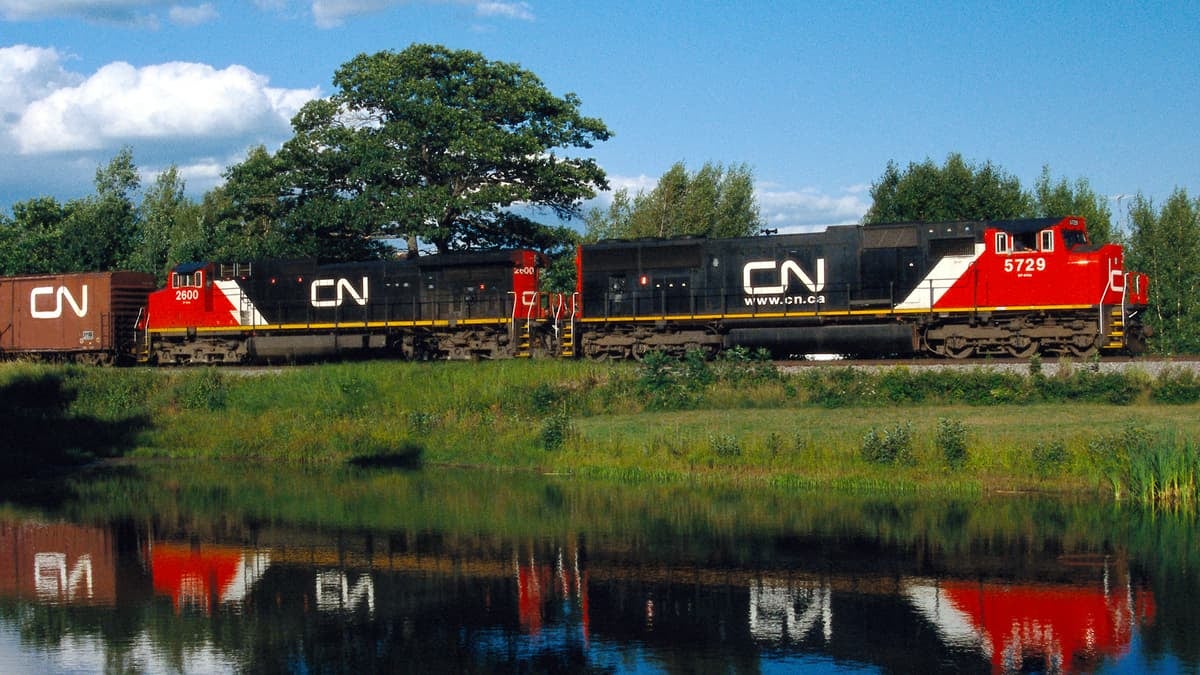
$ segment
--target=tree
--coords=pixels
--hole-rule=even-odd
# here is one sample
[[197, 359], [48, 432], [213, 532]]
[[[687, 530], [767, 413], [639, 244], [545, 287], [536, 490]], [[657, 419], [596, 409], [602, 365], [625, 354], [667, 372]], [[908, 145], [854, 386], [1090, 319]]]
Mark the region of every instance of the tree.
[[580, 100], [573, 94], [554, 97], [534, 74], [516, 64], [487, 60], [479, 53], [417, 43], [402, 51], [359, 55], [339, 68], [332, 80], [339, 90], [329, 99], [308, 102], [293, 120], [295, 134], [277, 154], [282, 170], [279, 194], [292, 234], [310, 238], [327, 258], [374, 254], [364, 243], [375, 237], [407, 238], [414, 254], [418, 237], [444, 251], [492, 241], [496, 232], [518, 223], [507, 210], [514, 204], [548, 210], [565, 219], [576, 215], [579, 203], [607, 186], [605, 175], [594, 160], [560, 155], [559, 149], [586, 148], [611, 136], [602, 121], [579, 114]]
[[864, 217], [864, 224], [898, 222], [932, 222], [956, 220], [1000, 220], [1022, 217], [1031, 211], [1030, 197], [1022, 191], [1019, 181], [988, 162], [980, 166], [966, 163], [959, 153], [951, 153], [941, 168], [928, 159], [920, 164], [911, 163], [902, 173], [894, 162], [889, 162], [882, 177], [869, 190], [874, 202]]
[[756, 235], [762, 224], [759, 209], [754, 196], [752, 171], [744, 164], [727, 167], [709, 162], [694, 173], [689, 173], [683, 162], [676, 162], [659, 180], [655, 188], [648, 193], [640, 192], [631, 199], [627, 190], [617, 190], [607, 211], [592, 209], [585, 217], [588, 239], [654, 237], [696, 235], [720, 238]]
[[[207, 193], [200, 206], [201, 227], [190, 235], [191, 242], [188, 246], [205, 250], [211, 258], [234, 261], [287, 257], [320, 257], [320, 248], [310, 237], [298, 236], [287, 230], [286, 209], [281, 197], [282, 190], [280, 176], [284, 169], [281, 161], [262, 146], [257, 146], [249, 151], [246, 159], [224, 171], [225, 184]], [[301, 227], [307, 234], [313, 231]]]
[[12, 208], [13, 218], [9, 221], [0, 224], [0, 274], [7, 275], [30, 274], [41, 274], [59, 271], [61, 233], [63, 224], [70, 214], [71, 207], [60, 203], [52, 197], [39, 197], [14, 204]]
[[1151, 342], [1155, 350], [1162, 353], [1200, 353], [1200, 301], [1196, 298], [1200, 290], [1200, 199], [1190, 200], [1185, 190], [1177, 189], [1168, 199], [1161, 210], [1157, 210], [1151, 201], [1140, 194], [1134, 197], [1130, 210], [1131, 229], [1126, 268], [1146, 272], [1150, 276], [1148, 322], [1155, 334]]
[[160, 281], [164, 280], [168, 269], [183, 260], [172, 255], [181, 253], [174, 240], [182, 236], [190, 236], [191, 229], [189, 225], [199, 220], [199, 208], [184, 195], [185, 184], [176, 167], [172, 166], [157, 176], [154, 184], [144, 194], [139, 210], [138, 233], [129, 260], [130, 269], [156, 274]]
[[108, 164], [97, 169], [95, 180], [96, 194], [70, 203], [70, 212], [62, 223], [59, 260], [56, 271], [65, 272], [96, 271], [110, 270], [126, 266], [133, 248], [137, 215], [133, 198], [141, 183], [130, 148], [124, 147]]
[[1078, 178], [1072, 186], [1064, 177], [1056, 183], [1051, 182], [1049, 166], [1044, 166], [1032, 196], [1033, 208], [1030, 216], [1046, 217], [1075, 215], [1083, 217], [1086, 222], [1090, 240], [1096, 244], [1108, 243], [1113, 240], [1112, 225], [1112, 214], [1105, 199], [1092, 190], [1087, 178]]

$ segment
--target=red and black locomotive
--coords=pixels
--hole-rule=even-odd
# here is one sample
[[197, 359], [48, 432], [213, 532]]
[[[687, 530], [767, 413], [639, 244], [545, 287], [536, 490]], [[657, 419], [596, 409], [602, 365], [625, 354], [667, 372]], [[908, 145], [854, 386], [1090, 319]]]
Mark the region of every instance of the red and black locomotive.
[[979, 355], [1030, 356], [1036, 354], [1087, 356], [1100, 350], [1138, 352], [1145, 348], [1141, 314], [1147, 302], [1147, 278], [1125, 270], [1121, 246], [1089, 244], [1083, 219], [1070, 217], [993, 222], [961, 222], [831, 226], [822, 232], [719, 240], [695, 239], [604, 242], [579, 248], [578, 268], [581, 309], [580, 352], [593, 358], [635, 356], [657, 349], [678, 353], [694, 348], [713, 352], [733, 346], [765, 347], [780, 355], [827, 353], [872, 355], [924, 353], [957, 358]]
[[[171, 272], [166, 288], [146, 293], [137, 315], [131, 314], [125, 290], [120, 311], [96, 318], [112, 335], [105, 343], [68, 335], [51, 342], [21, 342], [25, 323], [51, 319], [50, 299], [88, 294], [70, 279], [88, 275], [58, 275], [61, 292], [28, 277], [0, 280], [10, 324], [0, 335], [0, 352], [105, 361], [123, 358], [162, 364], [266, 361], [360, 353], [416, 359], [456, 359], [542, 357], [638, 358], [654, 349], [681, 355], [694, 348], [711, 355], [733, 346], [764, 347], [781, 356], [820, 353], [899, 355], [922, 353], [955, 358], [977, 355], [1090, 355], [1099, 352], [1142, 352], [1147, 332], [1140, 320], [1147, 301], [1147, 277], [1126, 271], [1121, 246], [1089, 244], [1083, 219], [1071, 217], [1009, 221], [830, 226], [822, 232], [716, 240], [693, 238], [606, 241], [577, 248], [577, 286], [575, 294], [541, 293], [538, 286], [546, 257], [529, 250], [448, 254], [402, 260], [320, 265], [310, 261], [180, 265]], [[134, 287], [145, 288], [147, 278], [138, 275]]]

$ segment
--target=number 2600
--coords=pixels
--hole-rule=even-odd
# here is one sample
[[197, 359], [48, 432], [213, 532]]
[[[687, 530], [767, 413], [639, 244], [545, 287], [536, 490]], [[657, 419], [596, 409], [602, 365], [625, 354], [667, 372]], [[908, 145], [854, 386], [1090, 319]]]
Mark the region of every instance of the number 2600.
[[176, 301], [180, 301], [199, 300], [199, 289], [182, 289], [176, 291]]
[[1009, 258], [1004, 261], [1004, 272], [1026, 273], [1039, 272], [1046, 270], [1046, 259], [1041, 257], [1036, 258]]

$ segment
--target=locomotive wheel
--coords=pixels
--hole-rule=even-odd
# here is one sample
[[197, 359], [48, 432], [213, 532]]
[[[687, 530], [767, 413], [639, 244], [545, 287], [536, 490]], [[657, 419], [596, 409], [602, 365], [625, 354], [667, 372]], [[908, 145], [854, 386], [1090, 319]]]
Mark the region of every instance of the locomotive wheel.
[[975, 348], [972, 344], [957, 348], [953, 348], [948, 345], [944, 349], [947, 356], [953, 359], [965, 359], [970, 357], [975, 353]]
[[956, 335], [947, 338], [941, 346], [941, 352], [949, 358], [958, 359], [966, 359], [973, 355], [975, 351], [975, 346], [968, 338]]
[[1039, 348], [1039, 344], [1037, 340], [1028, 340], [1028, 344], [1022, 347], [1012, 343], [1008, 344], [1005, 348], [1008, 353], [1015, 358], [1024, 359], [1029, 358], [1036, 354]]
[[1089, 358], [1095, 355], [1098, 351], [1098, 347], [1094, 344], [1083, 347], [1076, 344], [1069, 344], [1069, 350], [1075, 357], [1084, 358]]

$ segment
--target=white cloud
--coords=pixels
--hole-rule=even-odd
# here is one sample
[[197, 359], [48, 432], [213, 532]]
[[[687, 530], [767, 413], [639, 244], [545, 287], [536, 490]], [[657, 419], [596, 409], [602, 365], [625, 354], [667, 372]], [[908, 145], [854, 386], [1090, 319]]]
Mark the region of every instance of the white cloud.
[[170, 9], [168, 15], [171, 22], [177, 25], [188, 26], [193, 26], [200, 25], [215, 20], [219, 15], [213, 4], [208, 2], [195, 6], [190, 7], [180, 6], [175, 6]]
[[453, 4], [474, 7], [476, 16], [492, 18], [501, 18], [531, 21], [535, 19], [531, 6], [528, 2], [499, 0], [312, 0], [311, 9], [315, 24], [321, 28], [331, 28], [341, 25], [347, 18], [384, 11], [391, 8], [407, 4]]
[[[828, 225], [859, 223], [869, 207], [869, 185], [854, 185], [840, 190], [835, 194], [828, 194], [816, 188], [788, 189], [777, 184], [759, 182], [754, 188], [764, 225], [777, 229], [782, 233], [816, 230]], [[584, 205], [585, 210], [592, 207], [606, 209], [612, 202], [612, 193], [620, 189], [627, 189], [632, 196], [641, 191], [650, 191], [657, 185], [658, 179], [643, 174], [636, 176], [609, 175], [610, 191], [601, 193]]]
[[846, 188], [834, 195], [815, 188], [783, 189], [778, 186], [758, 184], [756, 194], [764, 222], [770, 227], [790, 232], [809, 230], [821, 225], [859, 223], [869, 207], [867, 186], [857, 185]]
[[79, 84], [58, 88], [49, 94], [31, 101], [8, 130], [22, 154], [89, 151], [149, 139], [173, 139], [191, 142], [205, 139], [244, 137], [265, 133], [285, 135], [290, 119], [304, 102], [317, 96], [317, 90], [286, 90], [269, 87], [267, 78], [237, 64], [219, 71], [206, 64], [176, 62], [136, 68], [122, 61], [107, 65]]
[[169, 63], [137, 68], [125, 63], [112, 63], [90, 74], [71, 71], [70, 64], [79, 58], [55, 49], [20, 44], [0, 47], [0, 144], [0, 207], [41, 194], [70, 198], [88, 193], [97, 167], [105, 164], [124, 146], [132, 147], [135, 162], [152, 177], [171, 164], [177, 165], [188, 184], [188, 194], [197, 195], [219, 184], [223, 169], [244, 158], [247, 149], [261, 144], [273, 150], [291, 136], [290, 120], [302, 105], [320, 94], [319, 88], [291, 89], [271, 87], [267, 78], [239, 65], [219, 70], [202, 63]]
[[82, 76], [67, 71], [62, 64], [64, 56], [55, 49], [35, 47], [27, 45], [17, 45], [0, 48], [0, 91], [5, 92], [0, 98], [0, 125], [6, 125], [19, 116], [30, 102], [44, 97], [61, 88], [77, 85], [83, 80]]
[[621, 189], [627, 189], [631, 195], [635, 195], [640, 191], [650, 191], [657, 185], [658, 179], [642, 174], [636, 177], [613, 175], [608, 177], [611, 191], [615, 191]]
[[476, 15], [490, 17], [498, 17], [532, 21], [535, 17], [528, 2], [505, 2], [484, 0], [475, 4]]
[[149, 8], [167, 6], [173, 3], [167, 0], [0, 0], [0, 16], [9, 21], [20, 21], [67, 17], [81, 18], [85, 20], [136, 26], [157, 27], [157, 18], [143, 10]]
[[346, 18], [366, 14], [375, 13], [400, 4], [400, 0], [312, 0], [312, 12], [316, 25], [321, 28], [331, 28], [341, 25]]

